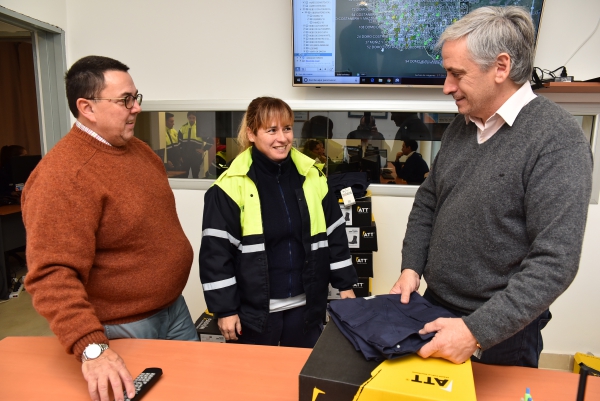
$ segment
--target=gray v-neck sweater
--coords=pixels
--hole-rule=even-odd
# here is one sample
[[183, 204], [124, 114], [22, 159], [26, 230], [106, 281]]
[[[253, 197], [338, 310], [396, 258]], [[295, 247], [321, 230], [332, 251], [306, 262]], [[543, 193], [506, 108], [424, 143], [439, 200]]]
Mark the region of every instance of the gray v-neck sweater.
[[591, 191], [592, 161], [590, 146], [576, 120], [561, 107], [542, 97], [537, 97], [522, 109], [512, 127], [506, 124], [486, 142], [478, 145], [476, 124], [466, 124], [463, 115], [458, 115], [443, 135], [441, 147], [428, 178], [419, 189], [410, 215], [402, 251], [402, 269], [409, 268], [424, 276], [428, 287], [442, 304], [471, 314], [462, 318], [484, 350], [510, 337], [542, 313], [569, 286], [577, 272]]

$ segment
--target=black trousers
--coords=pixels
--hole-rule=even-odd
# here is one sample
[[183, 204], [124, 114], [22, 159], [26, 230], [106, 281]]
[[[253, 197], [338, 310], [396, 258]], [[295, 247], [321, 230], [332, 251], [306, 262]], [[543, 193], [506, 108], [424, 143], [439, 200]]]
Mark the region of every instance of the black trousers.
[[238, 342], [244, 344], [264, 345], [309, 348], [313, 348], [317, 341], [322, 331], [322, 326], [315, 326], [310, 328], [305, 332], [303, 313], [306, 306], [303, 306], [269, 314], [266, 328], [263, 333], [259, 333], [246, 327], [242, 326], [242, 334], [238, 336]]
[[199, 173], [203, 160], [203, 154], [198, 153], [192, 149], [188, 149], [183, 153], [182, 160], [181, 169], [186, 172], [186, 176], [191, 168], [192, 178], [199, 178]]

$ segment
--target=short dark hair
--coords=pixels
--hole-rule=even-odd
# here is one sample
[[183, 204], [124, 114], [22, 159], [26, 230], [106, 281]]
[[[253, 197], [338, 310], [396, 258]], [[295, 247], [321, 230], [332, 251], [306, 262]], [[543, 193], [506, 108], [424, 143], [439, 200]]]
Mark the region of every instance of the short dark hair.
[[307, 137], [312, 138], [331, 138], [333, 130], [333, 121], [327, 117], [319, 115], [313, 117], [309, 120], [308, 133]]
[[416, 151], [418, 148], [418, 143], [416, 140], [412, 139], [411, 139], [404, 140], [404, 142], [407, 147], [410, 147], [412, 151]]
[[69, 107], [73, 115], [77, 118], [79, 113], [77, 106], [77, 100], [81, 98], [87, 99], [99, 96], [100, 92], [105, 88], [104, 72], [113, 70], [127, 72], [130, 67], [117, 60], [106, 57], [93, 55], [84, 57], [75, 62], [65, 74], [66, 93]]
[[193, 111], [189, 111], [187, 112], [187, 116], [188, 118], [191, 114], [192, 115], [196, 116], [196, 113]]
[[168, 119], [174, 117], [174, 114], [170, 113], [166, 112], [168, 113], [165, 113], [165, 119]]

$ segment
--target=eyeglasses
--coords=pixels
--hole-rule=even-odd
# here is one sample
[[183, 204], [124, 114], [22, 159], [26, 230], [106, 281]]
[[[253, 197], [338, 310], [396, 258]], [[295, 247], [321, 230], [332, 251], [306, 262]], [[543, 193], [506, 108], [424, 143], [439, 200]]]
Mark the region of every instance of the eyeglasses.
[[142, 104], [143, 96], [143, 95], [138, 93], [136, 96], [130, 95], [128, 95], [122, 98], [87, 98], [87, 100], [118, 100], [122, 101], [124, 105], [127, 109], [132, 109], [135, 100], [140, 105]]

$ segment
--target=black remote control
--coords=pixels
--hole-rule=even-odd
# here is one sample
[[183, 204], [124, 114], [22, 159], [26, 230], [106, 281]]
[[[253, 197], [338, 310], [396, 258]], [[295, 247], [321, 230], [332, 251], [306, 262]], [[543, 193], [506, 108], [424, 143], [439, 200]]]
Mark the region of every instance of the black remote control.
[[147, 392], [158, 380], [162, 374], [162, 368], [147, 368], [134, 379], [134, 383], [136, 394], [131, 400], [127, 395], [126, 391], [124, 391], [124, 401], [139, 401]]

